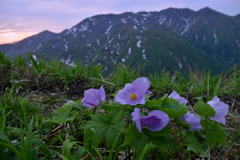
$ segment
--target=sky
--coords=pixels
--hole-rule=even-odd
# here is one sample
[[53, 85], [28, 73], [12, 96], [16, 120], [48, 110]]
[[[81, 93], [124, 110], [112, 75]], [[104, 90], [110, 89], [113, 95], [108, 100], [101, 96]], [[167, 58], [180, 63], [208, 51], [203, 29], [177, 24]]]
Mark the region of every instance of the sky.
[[52, 32], [59, 33], [65, 29], [69, 29], [86, 18], [101, 14], [120, 14], [124, 12], [132, 12], [136, 13], [142, 11], [160, 11], [169, 7], [176, 8], [188, 8], [197, 11], [202, 8], [208, 7], [214, 10], [230, 16], [234, 16], [240, 13], [240, 0], [0, 0], [0, 44], [8, 43], [12, 43], [43, 31], [48, 30]]

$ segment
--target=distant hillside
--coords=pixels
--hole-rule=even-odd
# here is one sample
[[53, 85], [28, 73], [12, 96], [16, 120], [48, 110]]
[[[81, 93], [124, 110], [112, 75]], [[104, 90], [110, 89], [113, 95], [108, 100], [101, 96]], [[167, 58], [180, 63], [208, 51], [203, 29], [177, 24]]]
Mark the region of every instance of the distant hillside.
[[32, 36], [31, 36], [16, 43], [12, 44], [6, 44], [0, 45], [0, 50], [6, 52], [6, 55], [9, 55], [14, 54], [19, 55], [19, 54], [31, 51], [33, 48], [37, 48], [41, 46], [41, 42], [42, 43], [49, 40], [55, 39], [59, 36], [57, 35], [59, 34], [51, 32], [46, 30], [36, 35]]
[[[103, 65], [106, 71], [111, 70], [115, 64], [120, 63], [124, 65], [130, 65], [133, 69], [140, 65], [142, 68], [142, 72], [146, 74], [149, 73], [158, 72], [164, 68], [170, 71], [179, 71], [184, 73], [188, 72], [189, 68], [194, 69], [207, 70], [211, 69], [213, 73], [218, 73], [236, 64], [240, 64], [240, 23], [239, 16], [231, 17], [215, 11], [207, 7], [196, 12], [189, 9], [179, 9], [171, 8], [156, 12], [142, 12], [136, 13], [128, 12], [116, 15], [112, 14], [102, 15], [97, 15], [86, 19], [69, 29], [67, 29], [58, 34], [48, 32], [45, 40], [42, 38], [32, 43], [32, 37], [11, 45], [5, 46], [0, 46], [0, 50], [6, 51], [9, 56], [14, 50], [18, 54], [24, 55], [28, 52], [38, 55], [47, 59], [60, 59], [63, 61], [81, 61], [84, 65], [95, 64]], [[26, 45], [29, 43], [33, 44], [30, 46]]]

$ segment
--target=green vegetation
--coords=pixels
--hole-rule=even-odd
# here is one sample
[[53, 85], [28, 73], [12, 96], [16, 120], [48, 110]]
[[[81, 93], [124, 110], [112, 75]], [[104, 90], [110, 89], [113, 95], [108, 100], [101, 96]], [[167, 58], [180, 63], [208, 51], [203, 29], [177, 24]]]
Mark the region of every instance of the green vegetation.
[[[123, 67], [117, 64], [116, 69], [109, 77], [102, 77], [103, 69], [101, 66], [83, 66], [80, 62], [72, 66], [55, 60], [47, 62], [40, 59], [37, 59], [30, 55], [30, 63], [25, 62], [20, 56], [12, 60], [0, 53], [0, 159], [54, 159], [59, 158], [64, 160], [91, 159], [117, 159], [121, 157], [140, 159], [153, 159], [158, 156], [162, 159], [195, 159], [201, 157], [208, 157], [212, 159], [235, 159], [239, 158], [240, 152], [239, 148], [240, 142], [240, 71], [237, 67], [227, 73], [213, 76], [209, 72], [201, 71], [189, 71], [189, 75], [183, 75], [177, 72], [173, 73], [163, 69], [157, 73], [146, 75], [139, 75], [141, 68], [132, 71], [129, 66]], [[206, 116], [211, 113], [201, 112], [208, 107], [204, 102], [210, 101], [216, 94], [223, 101], [230, 106], [225, 127], [208, 119], [204, 119], [202, 125], [208, 127], [207, 131], [188, 132], [181, 130], [177, 131], [176, 126], [166, 128], [158, 132], [151, 132], [145, 129], [143, 135], [137, 131], [135, 126], [124, 128], [125, 123], [130, 124], [130, 120], [123, 116], [131, 110], [131, 106], [125, 105], [124, 108], [112, 109], [116, 106], [108, 102], [103, 103], [101, 107], [90, 110], [82, 106], [81, 101], [84, 96], [84, 90], [91, 88], [98, 88], [103, 84], [108, 99], [113, 99], [119, 89], [123, 88], [126, 83], [130, 83], [140, 76], [148, 77], [151, 84], [150, 90], [153, 92], [145, 106], [150, 110], [151, 106], [158, 107], [164, 104], [169, 105], [169, 99], [165, 98], [174, 90], [189, 101], [189, 106], [202, 116]], [[160, 138], [162, 143], [163, 147], [156, 148], [156, 138]], [[177, 141], [166, 137], [170, 133], [175, 133], [174, 137]], [[176, 115], [185, 111], [178, 109], [173, 111]], [[166, 112], [171, 113], [171, 109], [165, 108]], [[215, 138], [219, 136], [224, 138], [220, 139]], [[207, 126], [212, 123], [212, 127]], [[206, 136], [208, 140], [204, 142]], [[174, 114], [171, 118], [175, 118]]]

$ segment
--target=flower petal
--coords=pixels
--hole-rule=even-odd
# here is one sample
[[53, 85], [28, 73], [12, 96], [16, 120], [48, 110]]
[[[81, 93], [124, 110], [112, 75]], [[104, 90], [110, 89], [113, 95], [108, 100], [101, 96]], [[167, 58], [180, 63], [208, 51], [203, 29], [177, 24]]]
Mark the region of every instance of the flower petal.
[[202, 127], [200, 123], [200, 118], [189, 112], [184, 115], [179, 118], [184, 121], [191, 126], [191, 128], [187, 130], [191, 131], [198, 130], [202, 129]]
[[139, 108], [135, 108], [134, 111], [135, 112], [132, 112], [131, 116], [133, 121], [137, 122], [136, 123], [136, 126], [137, 128], [140, 133], [142, 132], [142, 126], [141, 121], [140, 112]]
[[105, 102], [106, 100], [106, 96], [105, 91], [102, 85], [99, 89], [98, 93], [100, 102]]
[[216, 95], [213, 100], [209, 101], [208, 104], [215, 110], [215, 114], [214, 117], [210, 117], [210, 119], [221, 123], [224, 125], [225, 125], [226, 121], [225, 117], [227, 114], [229, 109], [229, 105], [225, 104], [227, 103], [220, 102], [220, 100]]
[[115, 97], [114, 101], [116, 101], [120, 103], [121, 104], [130, 104], [131, 106], [132, 102], [130, 98], [130, 95], [133, 93], [132, 88], [132, 84], [129, 84], [129, 83], [125, 85], [124, 89], [120, 90]]
[[99, 102], [98, 89], [89, 89], [85, 91], [84, 92], [84, 102], [87, 103], [92, 106], [98, 106], [100, 101]]
[[84, 91], [84, 98], [83, 98], [81, 103], [82, 103], [84, 107], [96, 106], [96, 107], [98, 106], [100, 102], [105, 102], [106, 98], [105, 91], [102, 85], [100, 88], [101, 89], [89, 89]]
[[150, 112], [148, 116], [144, 117], [142, 117], [142, 124], [148, 128], [149, 130], [154, 131], [158, 131], [162, 129], [167, 125], [170, 120], [167, 114], [163, 112], [158, 110], [153, 110], [155, 111]]
[[141, 98], [145, 96], [145, 95], [148, 91], [148, 90], [150, 87], [150, 80], [149, 82], [148, 78], [141, 77], [143, 78], [138, 78], [135, 80], [134, 81], [132, 84], [133, 86], [133, 93], [137, 95], [137, 97]]
[[154, 94], [149, 90], [146, 90], [148, 91], [144, 94]]
[[180, 96], [176, 91], [172, 91], [172, 92], [169, 96], [169, 98], [172, 98], [179, 101], [181, 105], [182, 104], [185, 104], [189, 101], [187, 100], [183, 97]]
[[214, 100], [209, 101], [208, 104], [213, 107], [221, 100], [216, 96], [212, 99]]
[[93, 105], [88, 104], [85, 99], [84, 97], [81, 102], [84, 107], [89, 107]]
[[136, 100], [132, 100], [130, 99], [131, 102], [130, 103], [131, 105], [144, 104], [145, 104], [145, 97], [144, 96], [142, 97], [137, 97], [137, 99]]

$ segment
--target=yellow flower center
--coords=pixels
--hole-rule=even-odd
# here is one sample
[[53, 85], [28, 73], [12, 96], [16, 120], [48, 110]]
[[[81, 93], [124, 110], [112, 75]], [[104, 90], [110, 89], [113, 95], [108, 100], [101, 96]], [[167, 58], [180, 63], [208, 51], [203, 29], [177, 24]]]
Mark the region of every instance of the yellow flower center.
[[131, 101], [132, 100], [136, 100], [137, 98], [136, 94], [132, 93], [130, 96]]

